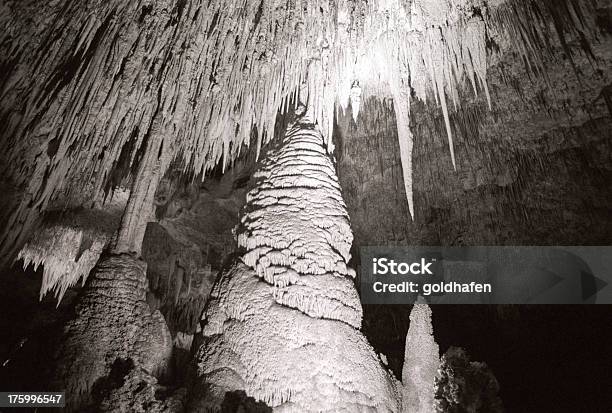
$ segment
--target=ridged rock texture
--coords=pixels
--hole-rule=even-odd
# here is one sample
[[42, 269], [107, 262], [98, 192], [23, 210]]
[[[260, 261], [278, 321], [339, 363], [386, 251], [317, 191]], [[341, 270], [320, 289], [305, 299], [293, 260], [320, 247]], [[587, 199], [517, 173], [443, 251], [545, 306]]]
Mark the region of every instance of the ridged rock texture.
[[276, 411], [306, 412], [399, 411], [399, 397], [395, 380], [387, 372], [359, 329], [361, 322], [361, 308], [352, 280], [355, 273], [347, 268], [352, 235], [331, 158], [325, 153], [323, 135], [310, 121], [300, 120], [289, 128], [281, 145], [269, 151], [262, 166], [255, 174], [256, 184], [248, 195], [237, 237], [244, 252], [241, 259], [217, 281], [202, 319], [202, 328], [196, 360], [198, 376], [192, 409], [219, 408], [227, 393], [242, 390], [246, 395], [265, 402]]
[[[146, 264], [129, 254], [104, 256], [94, 269], [76, 306], [74, 318], [65, 326], [63, 339], [56, 358], [57, 368], [53, 388], [65, 389], [69, 411], [80, 411], [101, 401], [95, 397], [99, 392], [101, 398], [106, 397], [104, 383], [111, 380], [113, 369], [125, 370], [123, 375], [134, 368], [153, 378], [163, 376], [168, 368], [172, 349], [172, 339], [162, 315], [159, 311], [151, 311], [146, 301], [147, 284]], [[128, 369], [117, 368], [123, 364], [129, 365]]]
[[257, 274], [268, 283], [275, 286], [275, 300], [280, 304], [297, 309], [311, 316], [341, 320], [359, 329], [361, 321], [361, 305], [353, 283], [355, 272], [346, 265], [350, 257], [352, 234], [346, 209], [336, 177], [334, 167], [323, 145], [321, 132], [316, 129], [314, 123], [303, 120], [288, 130], [280, 148], [270, 152], [262, 167], [253, 175], [257, 186], [247, 194], [247, 206], [238, 231], [238, 246], [246, 251], [242, 256], [242, 261], [256, 270]]

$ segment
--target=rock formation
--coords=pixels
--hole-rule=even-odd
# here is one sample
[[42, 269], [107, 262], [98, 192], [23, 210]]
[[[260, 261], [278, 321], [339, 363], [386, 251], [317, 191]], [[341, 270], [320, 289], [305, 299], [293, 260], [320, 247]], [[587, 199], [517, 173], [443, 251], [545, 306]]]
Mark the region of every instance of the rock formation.
[[41, 271], [40, 299], [51, 291], [59, 301], [70, 298], [54, 358], [53, 385], [67, 391], [69, 409], [77, 411], [95, 406], [103, 411], [164, 411], [225, 409], [229, 404], [281, 411], [400, 411], [426, 411], [436, 346], [431, 335], [429, 308], [416, 305], [407, 341], [386, 355], [395, 374], [405, 354], [403, 385], [385, 368], [361, 329], [379, 322], [361, 306], [355, 284], [358, 247], [370, 244], [428, 245], [541, 244], [610, 244], [611, 169], [609, 136], [612, 120], [612, 2], [608, 0], [229, 0], [53, 0], [3, 0], [0, 5], [0, 269], [7, 271], [16, 258], [26, 271]]
[[66, 389], [68, 410], [80, 411], [100, 401], [94, 399], [95, 387], [107, 378], [117, 363], [131, 363], [137, 369], [142, 369], [146, 375], [161, 377], [168, 368], [172, 349], [172, 339], [160, 311], [151, 311], [146, 301], [147, 280], [145, 263], [127, 254], [104, 256], [94, 269], [75, 309], [75, 317], [66, 324], [56, 362], [58, 367], [52, 387]]
[[[447, 99], [459, 107], [459, 86], [466, 77], [476, 93], [481, 88], [488, 98], [486, 41], [495, 42], [495, 32], [511, 36], [524, 59], [538, 66], [536, 42], [544, 36], [520, 31], [521, 18], [536, 16], [539, 10], [502, 1], [464, 0], [456, 2], [441, 0], [355, 2], [261, 3], [250, 1], [213, 1], [204, 5], [195, 0], [151, 2], [119, 0], [84, 4], [68, 0], [50, 3], [29, 21], [25, 16], [38, 5], [35, 0], [25, 2], [6, 1], [0, 23], [5, 29], [2, 36], [3, 66], [8, 68], [3, 84], [3, 163], [21, 166], [5, 170], [7, 188], [24, 187], [22, 197], [12, 206], [2, 238], [2, 256], [11, 257], [18, 251], [42, 212], [59, 196], [79, 205], [103, 200], [103, 194], [125, 180], [132, 180], [133, 194], [127, 209], [146, 207], [169, 163], [175, 157], [192, 173], [207, 172], [221, 160], [224, 168], [251, 141], [252, 128], [257, 128], [256, 152], [271, 139], [278, 110], [285, 111], [298, 95], [308, 104], [314, 119], [325, 133], [326, 144], [331, 151], [335, 105], [347, 107], [356, 80], [360, 83], [361, 99], [373, 95], [393, 96], [406, 112], [407, 98], [413, 95], [426, 100], [430, 92], [443, 110], [453, 167], [456, 163]], [[566, 17], [585, 28], [593, 13], [587, 1], [566, 2]], [[402, 116], [399, 127], [403, 168], [411, 170], [410, 137]], [[143, 224], [126, 220], [121, 228], [143, 233]], [[138, 249], [137, 241], [119, 238], [119, 249]], [[405, 172], [406, 187], [410, 193], [410, 174]]]
[[404, 365], [402, 371], [402, 412], [429, 413], [434, 412], [435, 380], [439, 366], [439, 348], [433, 337], [433, 330], [431, 322], [431, 308], [420, 298], [413, 307], [410, 316], [410, 325], [406, 339]]
[[325, 151], [323, 137], [310, 120], [298, 120], [286, 133], [282, 142], [268, 153], [260, 169], [255, 173], [256, 185], [249, 193], [238, 233], [238, 243], [244, 250], [240, 261], [220, 277], [215, 286], [208, 306], [202, 317], [202, 335], [196, 357], [198, 382], [192, 407], [196, 411], [219, 408], [227, 392], [244, 391], [246, 395], [265, 402], [278, 411], [398, 411], [398, 398], [395, 380], [385, 371], [378, 357], [359, 330], [361, 323], [361, 306], [351, 279], [355, 272], [347, 268], [352, 235], [332, 163]]

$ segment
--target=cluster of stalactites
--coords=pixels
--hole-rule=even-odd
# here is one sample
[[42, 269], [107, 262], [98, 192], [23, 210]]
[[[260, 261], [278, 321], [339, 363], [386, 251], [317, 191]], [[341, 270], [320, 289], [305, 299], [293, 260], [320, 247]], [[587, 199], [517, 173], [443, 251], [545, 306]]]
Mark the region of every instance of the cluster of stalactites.
[[[456, 162], [449, 110], [449, 100], [456, 108], [459, 104], [459, 86], [465, 79], [469, 80], [475, 93], [484, 92], [490, 105], [490, 97], [486, 79], [487, 67], [486, 44], [487, 16], [486, 2], [479, 0], [450, 1], [446, 0], [416, 0], [412, 1], [390, 0], [381, 0], [372, 4], [366, 14], [358, 36], [347, 35], [346, 44], [336, 59], [336, 65], [331, 73], [337, 86], [335, 96], [340, 108], [346, 109], [350, 103], [355, 120], [358, 115], [362, 95], [392, 96], [394, 101], [405, 187], [410, 213], [414, 218], [414, 206], [412, 188], [412, 157], [413, 137], [410, 131], [410, 96], [414, 95], [421, 100], [433, 99], [442, 109], [445, 121], [452, 164], [456, 170]], [[344, 27], [343, 20], [339, 18], [339, 28]]]
[[[211, 169], [223, 156], [225, 164], [235, 157], [243, 144], [249, 144], [253, 127], [257, 126], [260, 145], [272, 136], [277, 112], [286, 108], [304, 83], [308, 84], [309, 101], [316, 107], [315, 118], [328, 133], [336, 99], [345, 107], [349, 95], [355, 96], [354, 80], [371, 83], [378, 76], [397, 68], [399, 55], [393, 50], [395, 61], [379, 58], [397, 45], [407, 32], [436, 27], [440, 22], [428, 23], [430, 16], [422, 13], [423, 24], [413, 27], [403, 2], [380, 1], [373, 4], [324, 1], [295, 2], [213, 1], [205, 5], [192, 1], [175, 4], [169, 1], [152, 4], [144, 0], [133, 2], [116, 0], [87, 6], [76, 3], [60, 2], [48, 11], [55, 18], [42, 21], [39, 36], [53, 38], [53, 43], [9, 41], [8, 56], [26, 55], [21, 69], [31, 66], [31, 73], [21, 70], [13, 72], [2, 96], [16, 104], [21, 89], [27, 92], [25, 117], [18, 122], [16, 114], [10, 117], [10, 132], [35, 135], [43, 130], [31, 129], [33, 120], [44, 118], [39, 127], [52, 126], [48, 140], [59, 146], [57, 153], [70, 158], [85, 171], [88, 179], [94, 171], [103, 179], [114, 166], [126, 142], [132, 141], [133, 151], [126, 155], [133, 161], [147, 134], [164, 132], [175, 137], [175, 145], [187, 164], [196, 171]], [[441, 43], [420, 47], [412, 53], [440, 49]], [[396, 13], [395, 21], [392, 34], [382, 29]], [[6, 13], [4, 25], [17, 18], [14, 13]], [[369, 87], [376, 89], [388, 80], [387, 76]], [[412, 11], [429, 2], [412, 2]], [[441, 88], [441, 77], [434, 73], [430, 75]], [[382, 70], [376, 73], [376, 65], [382, 65]], [[422, 75], [414, 71], [413, 79]], [[481, 65], [474, 65], [481, 74]], [[407, 53], [414, 48], [403, 47]]]
[[[333, 120], [333, 97], [330, 84], [322, 74], [317, 82], [315, 73], [327, 72], [327, 57], [335, 43], [336, 3], [326, 0], [288, 2], [279, 0], [268, 2], [245, 0], [180, 1], [120, 0], [85, 2], [61, 0], [43, 5], [44, 9], [32, 15], [33, 23], [23, 17], [30, 3], [8, 2], [0, 15], [2, 66], [10, 69], [2, 80], [0, 119], [4, 120], [2, 158], [6, 165], [22, 165], [9, 171], [15, 184], [25, 186], [27, 195], [7, 227], [34, 222], [36, 212], [45, 211], [54, 198], [81, 194], [82, 204], [91, 202], [118, 183], [130, 182], [146, 152], [161, 152], [167, 148], [195, 175], [211, 169], [221, 161], [224, 167], [239, 154], [241, 147], [250, 143], [253, 130], [257, 130], [257, 151], [273, 136], [276, 116], [298, 97], [302, 85], [310, 83], [309, 100], [321, 108], [318, 122], [331, 128]], [[18, 244], [19, 229], [6, 228], [18, 234], [2, 234], [4, 250]]]
[[314, 317], [337, 319], [359, 328], [361, 321], [361, 308], [357, 294], [352, 284], [355, 272], [347, 266], [349, 260], [352, 235], [348, 216], [332, 162], [326, 151], [322, 134], [313, 124], [301, 121], [289, 128], [281, 145], [269, 151], [262, 166], [254, 175], [258, 183], [247, 195], [247, 203], [237, 233], [238, 245], [246, 251], [242, 256], [243, 262], [254, 269], [260, 277], [275, 287], [274, 296], [277, 302], [299, 310]]
[[[328, 115], [334, 98], [333, 77], [329, 75], [339, 48], [336, 20], [338, 10], [334, 2], [326, 0], [287, 2], [283, 1], [215, 0], [203, 4], [198, 1], [173, 2], [169, 0], [152, 3], [146, 0], [130, 2], [118, 0], [88, 4], [63, 0], [45, 10], [53, 18], [43, 19], [36, 37], [43, 40], [31, 43], [8, 30], [0, 39], [11, 61], [21, 55], [2, 92], [7, 108], [25, 103], [24, 117], [15, 112], [8, 115], [8, 135], [16, 142], [24, 135], [35, 137], [44, 133], [55, 148], [48, 153], [52, 170], [60, 174], [55, 185], [68, 176], [81, 181], [80, 185], [95, 183], [94, 193], [100, 193], [119, 159], [128, 166], [137, 160], [152, 133], [172, 137], [172, 145], [187, 166], [197, 173], [211, 169], [222, 159], [223, 166], [236, 157], [244, 144], [249, 145], [254, 127], [258, 130], [257, 150], [272, 137], [277, 113], [286, 109], [305, 83], [313, 106], [325, 104], [318, 112], [318, 123], [333, 121]], [[8, 27], [20, 18], [17, 10], [9, 10], [3, 15], [0, 25]], [[21, 147], [18, 143], [14, 149], [16, 155]]]
[[[454, 22], [443, 24], [447, 16], [460, 8], [445, 1], [434, 7], [427, 1], [332, 2], [327, 0], [258, 2], [245, 0], [198, 2], [109, 1], [86, 4], [64, 0], [47, 6], [46, 16], [38, 23], [35, 42], [11, 28], [24, 26], [16, 8], [3, 13], [2, 27], [9, 27], [0, 43], [16, 69], [8, 77], [2, 95], [5, 106], [7, 142], [12, 143], [9, 158], [17, 159], [24, 150], [23, 144], [44, 135], [49, 147], [28, 176], [35, 205], [41, 209], [65, 186], [78, 192], [87, 187], [94, 198], [108, 187], [111, 177], [133, 173], [151, 139], [163, 139], [188, 168], [197, 173], [209, 170], [222, 159], [223, 167], [238, 155], [242, 146], [250, 144], [253, 128], [257, 127], [257, 152], [273, 136], [276, 114], [287, 109], [291, 101], [306, 100], [326, 139], [327, 150], [333, 150], [332, 138], [335, 103], [345, 107], [350, 99], [357, 115], [363, 84], [366, 91], [395, 91], [408, 86], [398, 84], [410, 72], [411, 84], [422, 96], [429, 79], [437, 90], [438, 99], [445, 108], [444, 90], [453, 92], [452, 65], [459, 78], [465, 65], [484, 80], [480, 25], [471, 22], [462, 32]], [[422, 35], [429, 41], [404, 41]], [[403, 156], [405, 169], [411, 165]], [[433, 16], [431, 10], [445, 10]]]
[[[450, 118], [452, 108], [456, 109], [460, 104], [459, 90], [464, 82], [469, 82], [475, 95], [483, 94], [491, 110], [492, 99], [487, 83], [487, 72], [489, 63], [487, 44], [510, 44], [522, 57], [533, 72], [543, 73], [543, 57], [551, 36], [549, 26], [552, 18], [562, 47], [571, 55], [564, 39], [563, 25], [579, 34], [590, 33], [596, 38], [593, 5], [585, 0], [563, 0], [557, 6], [545, 1], [524, 2], [511, 0], [381, 0], [373, 3], [366, 14], [358, 36], [349, 36], [348, 46], [343, 49], [337, 67], [337, 94], [339, 106], [345, 110], [351, 103], [354, 117], [358, 116], [359, 104], [362, 95], [392, 96], [397, 117], [397, 125], [406, 194], [408, 199], [410, 214], [414, 218], [412, 186], [412, 157], [413, 137], [410, 131], [410, 97], [414, 96], [423, 101], [432, 101], [441, 107], [446, 129], [452, 167], [458, 169]], [[358, 91], [350, 86], [360, 84]]]
[[43, 268], [43, 277], [40, 292], [41, 300], [48, 292], [53, 292], [59, 304], [67, 289], [77, 284], [80, 279], [84, 285], [88, 275], [98, 260], [102, 251], [110, 240], [110, 236], [79, 228], [74, 228], [67, 225], [57, 225], [43, 227], [21, 250], [18, 255], [18, 259], [22, 259], [25, 268], [32, 264], [35, 271], [41, 264]]
[[91, 271], [99, 259], [103, 251], [111, 245], [125, 207], [129, 193], [124, 191], [115, 193], [113, 199], [108, 201], [103, 208], [75, 210], [61, 213], [55, 211], [48, 214], [35, 232], [20, 250], [17, 255], [17, 260], [23, 260], [24, 269], [32, 265], [35, 271], [42, 265], [43, 276], [40, 291], [40, 300], [48, 293], [53, 292], [59, 305], [66, 291], [80, 281], [84, 285]]
[[[34, 23], [24, 20], [21, 2], [8, 2], [0, 16], [2, 65], [11, 68], [3, 81], [1, 118], [5, 120], [3, 160], [23, 165], [14, 178], [19, 185], [28, 183], [32, 201], [23, 201], [43, 211], [51, 198], [67, 188], [77, 193], [87, 188], [87, 198], [96, 197], [118, 177], [133, 174], [150, 139], [160, 139], [196, 176], [222, 162], [224, 167], [239, 155], [241, 148], [257, 136], [256, 152], [274, 135], [275, 117], [299, 99], [307, 102], [326, 139], [327, 151], [333, 150], [332, 136], [335, 105], [346, 109], [350, 103], [356, 117], [361, 99], [373, 94], [394, 96], [397, 105], [409, 106], [409, 95], [436, 101], [442, 108], [447, 130], [452, 163], [456, 167], [448, 105], [459, 105], [458, 85], [467, 78], [477, 94], [482, 92], [491, 100], [487, 86], [487, 33], [504, 24], [520, 35], [514, 41], [528, 56], [538, 48], [515, 15], [497, 13], [504, 0], [345, 0], [287, 1], [213, 0], [206, 2], [191, 0], [80, 2], [62, 0], [44, 5], [44, 12], [34, 14]], [[401, 156], [412, 215], [411, 153], [412, 137], [403, 126], [399, 139], [405, 143]], [[42, 141], [46, 150], [37, 159], [19, 159], [34, 151], [27, 146]], [[580, 21], [584, 0], [576, 0], [569, 13]]]

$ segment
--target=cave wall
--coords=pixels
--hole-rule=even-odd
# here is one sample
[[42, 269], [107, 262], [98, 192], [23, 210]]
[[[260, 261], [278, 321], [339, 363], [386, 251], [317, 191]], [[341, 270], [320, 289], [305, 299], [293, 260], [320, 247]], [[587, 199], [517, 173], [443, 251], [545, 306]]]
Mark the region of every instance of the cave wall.
[[179, 173], [168, 172], [156, 195], [156, 222], [149, 223], [143, 243], [143, 257], [148, 263], [147, 273], [151, 291], [150, 299], [153, 305], [160, 308], [173, 334], [180, 332], [189, 335], [195, 333], [200, 316], [217, 275], [231, 259], [236, 249], [233, 231], [238, 222], [239, 212], [245, 202], [246, 190], [255, 162], [255, 156], [243, 156], [226, 173], [208, 177], [203, 182], [200, 178], [191, 179]]
[[[612, 223], [609, 219], [612, 208], [612, 151], [610, 137], [612, 126], [610, 95], [612, 84], [612, 42], [602, 19], [599, 37], [588, 39], [590, 47], [587, 51], [579, 38], [567, 38], [569, 54], [558, 40], [552, 39], [544, 73], [533, 73], [510, 45], [500, 45], [505, 53], [493, 54], [488, 80], [493, 109], [488, 109], [484, 93], [477, 96], [465, 86], [462, 90], [462, 103], [450, 114], [458, 169], [453, 171], [447, 140], [442, 111], [435, 103], [413, 102], [411, 106], [411, 130], [414, 137], [413, 168], [413, 186], [416, 212], [414, 222], [410, 219], [403, 183], [393, 104], [389, 99], [370, 99], [363, 103], [356, 124], [349, 111], [338, 113], [335, 131], [339, 176], [355, 232], [355, 246], [379, 244], [418, 245], [606, 245], [612, 236]], [[612, 9], [608, 6], [598, 10], [603, 17]]]

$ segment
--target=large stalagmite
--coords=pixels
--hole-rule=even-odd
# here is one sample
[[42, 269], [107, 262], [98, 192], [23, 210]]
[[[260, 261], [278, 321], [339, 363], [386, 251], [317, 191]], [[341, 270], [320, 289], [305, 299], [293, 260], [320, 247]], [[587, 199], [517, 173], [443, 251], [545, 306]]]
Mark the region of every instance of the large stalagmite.
[[142, 370], [143, 374], [153, 377], [163, 375], [168, 368], [172, 349], [172, 339], [162, 315], [159, 311], [152, 311], [146, 301], [147, 284], [145, 263], [127, 254], [104, 256], [93, 270], [83, 293], [75, 309], [75, 316], [64, 328], [62, 343], [55, 361], [57, 367], [53, 387], [66, 390], [67, 406], [71, 411], [82, 411], [92, 404], [98, 404], [102, 400], [94, 400], [93, 393], [96, 385], [105, 382], [118, 365], [127, 364], [131, 367], [125, 374], [131, 369]]
[[361, 324], [361, 307], [352, 279], [354, 272], [347, 267], [352, 236], [346, 211], [331, 159], [325, 152], [323, 136], [311, 121], [301, 119], [288, 129], [281, 144], [269, 152], [262, 166], [256, 174], [256, 187], [249, 193], [238, 233], [238, 244], [245, 249], [242, 258], [217, 281], [208, 307], [202, 317], [201, 345], [196, 356], [198, 380], [192, 407], [202, 409], [220, 405], [227, 392], [241, 391], [274, 407], [276, 411], [381, 411], [397, 411], [399, 399], [395, 381], [387, 372], [359, 329]]

